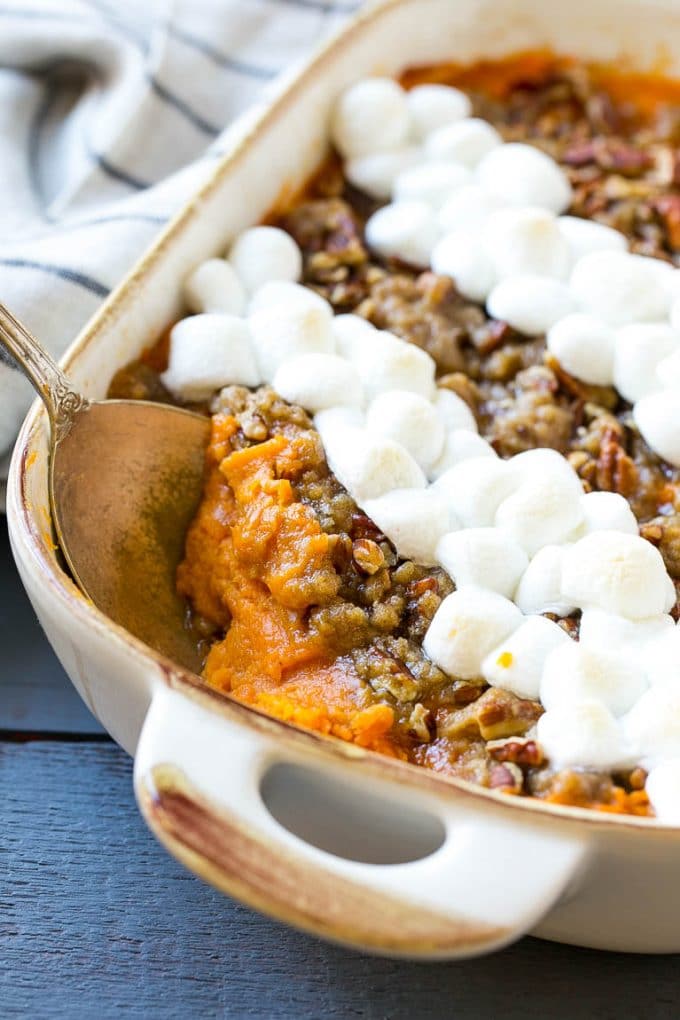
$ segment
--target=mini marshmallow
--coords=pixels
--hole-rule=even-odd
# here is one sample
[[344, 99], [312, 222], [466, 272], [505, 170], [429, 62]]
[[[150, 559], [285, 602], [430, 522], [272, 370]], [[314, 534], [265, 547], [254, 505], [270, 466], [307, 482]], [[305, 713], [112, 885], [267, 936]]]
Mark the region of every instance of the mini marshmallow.
[[565, 284], [551, 278], [532, 274], [524, 274], [506, 278], [494, 287], [487, 298], [487, 311], [495, 318], [505, 321], [514, 328], [528, 336], [538, 336], [546, 332], [559, 320], [575, 310], [574, 298]]
[[236, 384], [252, 387], [258, 385], [261, 380], [252, 346], [249, 330], [244, 320], [231, 315], [210, 313], [184, 318], [174, 326], [170, 335], [170, 351], [168, 367], [161, 377], [163, 382], [173, 394], [188, 401], [199, 401], [207, 398], [216, 390], [228, 384]]
[[278, 367], [271, 384], [278, 394], [290, 403], [298, 404], [313, 413], [340, 405], [361, 405], [363, 401], [363, 390], [357, 371], [349, 361], [334, 354], [308, 353], [285, 361]]
[[670, 301], [659, 260], [615, 250], [600, 250], [585, 255], [578, 259], [571, 274], [570, 285], [575, 300], [585, 310], [613, 325], [619, 326], [634, 322], [655, 322], [663, 320], [667, 317]]
[[390, 151], [374, 153], [352, 159], [345, 163], [344, 172], [347, 179], [357, 188], [377, 200], [388, 200], [392, 195], [395, 181], [402, 172], [422, 161], [423, 157], [422, 150], [413, 145]]
[[219, 258], [212, 258], [200, 264], [187, 278], [184, 283], [184, 298], [191, 311], [199, 313], [204, 312], [219, 312], [237, 315], [243, 314], [246, 302], [246, 295], [243, 285], [233, 268], [226, 260]]
[[605, 530], [617, 531], [638, 535], [639, 531], [637, 519], [633, 513], [627, 500], [621, 494], [605, 491], [593, 491], [582, 496], [580, 502], [583, 513], [583, 525], [584, 533]]
[[478, 428], [476, 419], [468, 403], [452, 391], [438, 386], [434, 399], [433, 404], [447, 431], [462, 429], [477, 432]]
[[569, 616], [576, 608], [573, 604], [566, 601], [561, 594], [561, 580], [563, 561], [568, 546], [554, 545], [546, 545], [538, 551], [529, 564], [518, 585], [513, 599], [524, 614], [540, 613], [551, 613], [560, 617]]
[[574, 216], [560, 216], [557, 221], [558, 228], [569, 245], [572, 261], [575, 262], [583, 256], [595, 251], [605, 250], [626, 251], [628, 247], [627, 239], [624, 234], [610, 227], [592, 220]]
[[450, 676], [465, 679], [477, 678], [481, 675], [482, 663], [488, 653], [522, 624], [522, 614], [512, 602], [497, 593], [474, 587], [467, 587], [456, 591], [445, 598], [437, 610], [423, 641], [423, 649], [430, 659]]
[[364, 422], [364, 415], [358, 406], [342, 405], [333, 407], [317, 412], [314, 417], [315, 427], [325, 444], [326, 436], [332, 436], [338, 429], [349, 427], [357, 429], [363, 428]]
[[648, 684], [644, 671], [626, 656], [617, 651], [584, 645], [580, 642], [571, 641], [569, 645], [555, 649], [546, 659], [540, 684], [540, 699], [547, 711], [565, 704], [577, 704], [590, 699], [603, 703], [615, 717], [623, 716], [646, 691]]
[[[673, 353], [661, 360], [656, 367], [656, 378], [661, 387], [671, 389], [680, 389], [680, 349], [676, 349]], [[676, 327], [676, 332], [680, 333], [680, 327]]]
[[[680, 631], [677, 627], [669, 628], [665, 626], [661, 630], [661, 625], [657, 622], [655, 628], [650, 624], [642, 633], [643, 640], [634, 647], [641, 653], [643, 646], [646, 654], [643, 664], [651, 685], [667, 684], [680, 687]], [[658, 618], [653, 618], [655, 621], [673, 619], [669, 616]]]
[[380, 393], [395, 389], [418, 393], [429, 400], [433, 396], [435, 388], [434, 376], [436, 366], [430, 355], [415, 345], [402, 340], [385, 331], [374, 330], [366, 344], [355, 349], [353, 360], [362, 381], [367, 401], [371, 400]]
[[425, 143], [425, 150], [428, 157], [435, 160], [449, 160], [463, 165], [471, 169], [475, 168], [484, 156], [492, 150], [503, 144], [503, 140], [497, 130], [488, 122], [480, 118], [470, 117], [446, 125], [429, 134]]
[[484, 227], [484, 240], [499, 280], [522, 274], [532, 274], [562, 279], [567, 278], [571, 265], [569, 246], [559, 230], [556, 217], [551, 212], [536, 206], [504, 209], [490, 216]]
[[668, 578], [662, 557], [657, 548], [641, 537], [616, 531], [596, 531], [584, 537], [569, 547], [564, 556], [562, 575], [562, 596], [582, 609], [597, 607], [634, 620], [661, 614], [667, 611], [668, 593]]
[[439, 210], [438, 217], [439, 226], [443, 233], [448, 233], [471, 230], [478, 231], [482, 230], [488, 218], [503, 207], [501, 200], [492, 195], [476, 184], [469, 184], [461, 188], [450, 196]]
[[397, 489], [425, 488], [426, 479], [417, 463], [400, 443], [376, 436], [365, 430], [346, 426], [331, 419], [326, 421], [324, 429], [321, 434], [329, 466], [340, 482], [359, 505]]
[[564, 456], [554, 449], [540, 447], [525, 451], [510, 458], [507, 463], [511, 470], [516, 486], [528, 484], [547, 477], [553, 477], [559, 479], [571, 488], [575, 497], [580, 497], [583, 493], [581, 481], [569, 462]]
[[615, 341], [615, 333], [612, 327], [594, 316], [582, 313], [572, 313], [554, 323], [547, 332], [547, 348], [566, 371], [578, 379], [592, 385], [611, 386], [613, 382]]
[[396, 257], [410, 264], [421, 267], [429, 265], [430, 254], [437, 240], [438, 230], [435, 215], [430, 205], [424, 201], [398, 201], [378, 209], [368, 220], [365, 227], [365, 235], [367, 243], [375, 252], [385, 258]]
[[507, 690], [522, 698], [538, 699], [545, 658], [555, 649], [572, 641], [561, 627], [545, 617], [536, 615], [530, 617], [504, 641], [494, 648], [482, 662], [482, 672], [485, 680], [492, 686]]
[[623, 731], [634, 749], [637, 758], [645, 768], [653, 768], [665, 760], [680, 757], [680, 686], [673, 684], [661, 684], [650, 687], [631, 709], [623, 721]]
[[271, 382], [280, 366], [290, 359], [308, 353], [334, 354], [335, 343], [332, 327], [332, 318], [324, 309], [295, 302], [260, 309], [253, 314], [248, 321], [262, 378], [267, 382]]
[[440, 538], [456, 524], [445, 501], [431, 489], [398, 489], [387, 492], [381, 497], [365, 501], [362, 508], [394, 545], [399, 555], [425, 566], [431, 566], [436, 563], [435, 548]]
[[633, 418], [642, 437], [656, 454], [675, 467], [680, 467], [680, 429], [678, 425], [680, 418], [680, 387], [650, 394], [637, 401], [633, 409]]
[[521, 143], [510, 143], [499, 146], [486, 154], [477, 167], [478, 182], [491, 193], [509, 204], [520, 206], [539, 206], [557, 214], [562, 212], [570, 205], [572, 194], [570, 184], [565, 174], [554, 160], [537, 148]]
[[291, 236], [279, 228], [268, 226], [258, 226], [245, 231], [236, 238], [229, 252], [229, 261], [244, 286], [251, 294], [268, 281], [298, 281], [302, 273], [302, 254], [297, 244]]
[[437, 273], [451, 277], [461, 295], [471, 301], [484, 302], [496, 284], [496, 274], [490, 257], [479, 236], [471, 231], [459, 231], [445, 235], [434, 247], [431, 256], [431, 267]]
[[646, 780], [645, 789], [657, 818], [670, 825], [680, 826], [680, 756], [665, 761], [650, 771]]
[[333, 320], [333, 330], [336, 342], [337, 352], [342, 356], [351, 360], [369, 343], [376, 337], [378, 331], [368, 320], [356, 314], [345, 314], [335, 316]]
[[[558, 544], [567, 539], [572, 531], [581, 523], [583, 516], [579, 495], [573, 482], [558, 475], [546, 474], [523, 484], [499, 504], [495, 517], [495, 524], [513, 538], [531, 556], [545, 545]], [[576, 482], [579, 490], [581, 485]]]
[[445, 125], [467, 118], [471, 112], [471, 101], [465, 93], [453, 87], [436, 84], [423, 84], [415, 87], [407, 92], [406, 99], [410, 114], [412, 134], [420, 140]]
[[672, 303], [670, 311], [670, 323], [673, 328], [680, 330], [680, 295]]
[[554, 768], [587, 768], [606, 771], [631, 766], [636, 759], [625, 740], [620, 727], [605, 705], [598, 701], [590, 700], [575, 704], [566, 702], [543, 714], [537, 724], [537, 739]]
[[443, 536], [436, 547], [436, 560], [452, 578], [458, 588], [471, 585], [496, 592], [510, 599], [521, 576], [528, 566], [528, 557], [520, 546], [497, 528], [483, 527], [459, 530]]
[[496, 510], [503, 499], [510, 494], [515, 484], [507, 462], [495, 457], [477, 456], [458, 463], [441, 475], [432, 486], [444, 496], [464, 527], [485, 527], [493, 525]]
[[463, 461], [480, 457], [490, 457], [497, 458], [496, 452], [489, 443], [475, 432], [464, 429], [455, 429], [447, 434], [442, 455], [432, 466], [429, 472], [429, 477], [434, 480], [439, 478], [448, 470]]
[[661, 389], [661, 384], [657, 375], [657, 367], [662, 360], [680, 348], [680, 333], [663, 323], [635, 323], [619, 328], [616, 333], [613, 379], [615, 387], [624, 398], [632, 403], [647, 395]]
[[419, 394], [401, 390], [390, 390], [376, 396], [368, 408], [366, 418], [366, 427], [377, 435], [392, 439], [402, 444], [421, 466], [426, 469], [436, 461], [443, 451], [446, 432], [442, 419], [431, 402]]
[[440, 208], [452, 193], [471, 182], [471, 173], [467, 168], [455, 162], [434, 161], [427, 163], [422, 163], [405, 170], [396, 177], [393, 190], [395, 201], [405, 201], [416, 200], [423, 201], [436, 208]]
[[295, 282], [279, 280], [272, 280], [265, 283], [254, 292], [248, 304], [248, 314], [252, 315], [260, 310], [283, 304], [288, 305], [294, 303], [323, 309], [332, 316], [332, 306], [319, 294], [307, 287]]
[[336, 148], [344, 158], [354, 158], [398, 148], [407, 142], [411, 123], [411, 116], [406, 94], [396, 82], [389, 78], [375, 77], [361, 80], [343, 92], [336, 104], [331, 123], [331, 137]]
[[[665, 614], [635, 621], [595, 608], [589, 608], [582, 612], [579, 631], [579, 641], [583, 646], [615, 650], [624, 655], [646, 672], [649, 683], [655, 683], [656, 666], [650, 666], [650, 658], [652, 651], [663, 645], [665, 636], [676, 634], [673, 618], [669, 615]], [[667, 669], [659, 669], [659, 676], [667, 676]]]

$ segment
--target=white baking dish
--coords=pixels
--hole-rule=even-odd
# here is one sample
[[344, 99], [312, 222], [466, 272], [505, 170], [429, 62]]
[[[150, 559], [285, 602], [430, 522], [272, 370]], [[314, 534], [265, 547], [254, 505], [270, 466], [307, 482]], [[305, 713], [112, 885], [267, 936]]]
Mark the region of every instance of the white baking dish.
[[[531, 930], [542, 936], [595, 947], [649, 952], [680, 951], [680, 831], [648, 820], [601, 815], [502, 796], [300, 731], [211, 693], [112, 624], [81, 596], [60, 566], [51, 539], [47, 489], [46, 419], [35, 405], [22, 429], [7, 490], [10, 534], [20, 573], [50, 641], [86, 703], [118, 742], [135, 757], [135, 789], [142, 811], [157, 836], [193, 870], [242, 900], [311, 931], [374, 951], [432, 958], [459, 957], [498, 947]], [[115, 370], [136, 356], [180, 310], [180, 281], [196, 262], [223, 250], [230, 237], [265, 214], [286, 193], [302, 184], [325, 152], [327, 117], [335, 96], [347, 83], [370, 73], [396, 73], [410, 65], [450, 60], [467, 62], [542, 47], [585, 58], [680, 76], [680, 6], [673, 0], [573, 0], [568, 4], [527, 0], [392, 0], [366, 12], [289, 82], [219, 164], [213, 176], [114, 293], [70, 349], [64, 363], [76, 384], [92, 397], [102, 397]]]

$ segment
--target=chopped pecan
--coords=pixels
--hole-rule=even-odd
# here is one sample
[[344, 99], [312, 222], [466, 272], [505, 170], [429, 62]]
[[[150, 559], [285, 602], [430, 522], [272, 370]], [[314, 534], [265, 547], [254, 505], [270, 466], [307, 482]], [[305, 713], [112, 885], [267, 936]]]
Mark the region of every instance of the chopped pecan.
[[358, 568], [364, 573], [370, 575], [374, 575], [385, 566], [385, 558], [381, 548], [375, 541], [365, 538], [361, 538], [354, 541], [352, 547], [352, 552], [354, 561]]
[[632, 495], [638, 483], [638, 471], [634, 462], [622, 447], [620, 432], [613, 429], [607, 428], [602, 435], [597, 465], [596, 481], [598, 489], [618, 493], [625, 496]]
[[542, 713], [542, 707], [537, 702], [521, 699], [509, 692], [495, 688], [490, 688], [472, 703], [464, 708], [452, 712], [444, 719], [438, 730], [449, 738], [479, 735], [486, 741], [508, 736], [521, 736], [535, 723]]
[[489, 773], [489, 786], [493, 789], [497, 789], [509, 793], [518, 794], [522, 792], [524, 781], [524, 776], [521, 769], [515, 764], [511, 762], [493, 764], [490, 768]]
[[545, 757], [541, 747], [535, 740], [528, 738], [520, 738], [512, 737], [506, 739], [491, 741], [486, 745], [491, 756], [498, 762], [511, 762], [517, 765], [537, 767], [545, 763]]
[[424, 743], [430, 742], [436, 732], [436, 724], [432, 712], [421, 703], [419, 701], [414, 707], [409, 717], [408, 722], [410, 732], [415, 738]]

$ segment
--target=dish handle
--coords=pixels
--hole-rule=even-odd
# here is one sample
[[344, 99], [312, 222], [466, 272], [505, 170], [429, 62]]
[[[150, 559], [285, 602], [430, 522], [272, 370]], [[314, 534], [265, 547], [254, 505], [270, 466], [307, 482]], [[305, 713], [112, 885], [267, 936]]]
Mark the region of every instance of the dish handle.
[[436, 959], [465, 957], [499, 948], [526, 933], [550, 910], [581, 871], [588, 847], [583, 827], [477, 794], [353, 747], [285, 727], [237, 704], [199, 689], [169, 686], [157, 690], [142, 728], [135, 761], [135, 791], [142, 814], [155, 835], [180, 861], [213, 885], [253, 907], [310, 932], [358, 948], [387, 955]]

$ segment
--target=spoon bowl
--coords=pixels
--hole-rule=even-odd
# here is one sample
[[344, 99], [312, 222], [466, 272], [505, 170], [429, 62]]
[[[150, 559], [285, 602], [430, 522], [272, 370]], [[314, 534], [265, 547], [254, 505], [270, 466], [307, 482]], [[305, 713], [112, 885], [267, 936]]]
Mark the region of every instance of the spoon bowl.
[[127, 400], [89, 401], [77, 392], [37, 340], [0, 303], [0, 343], [32, 383], [46, 405], [51, 432], [49, 488], [52, 516], [59, 546], [76, 583], [97, 608], [155, 650], [193, 672], [200, 672], [201, 656], [194, 633], [188, 625], [186, 605], [176, 591], [175, 572], [183, 554], [185, 533], [200, 501], [210, 423], [206, 417], [165, 404]]

